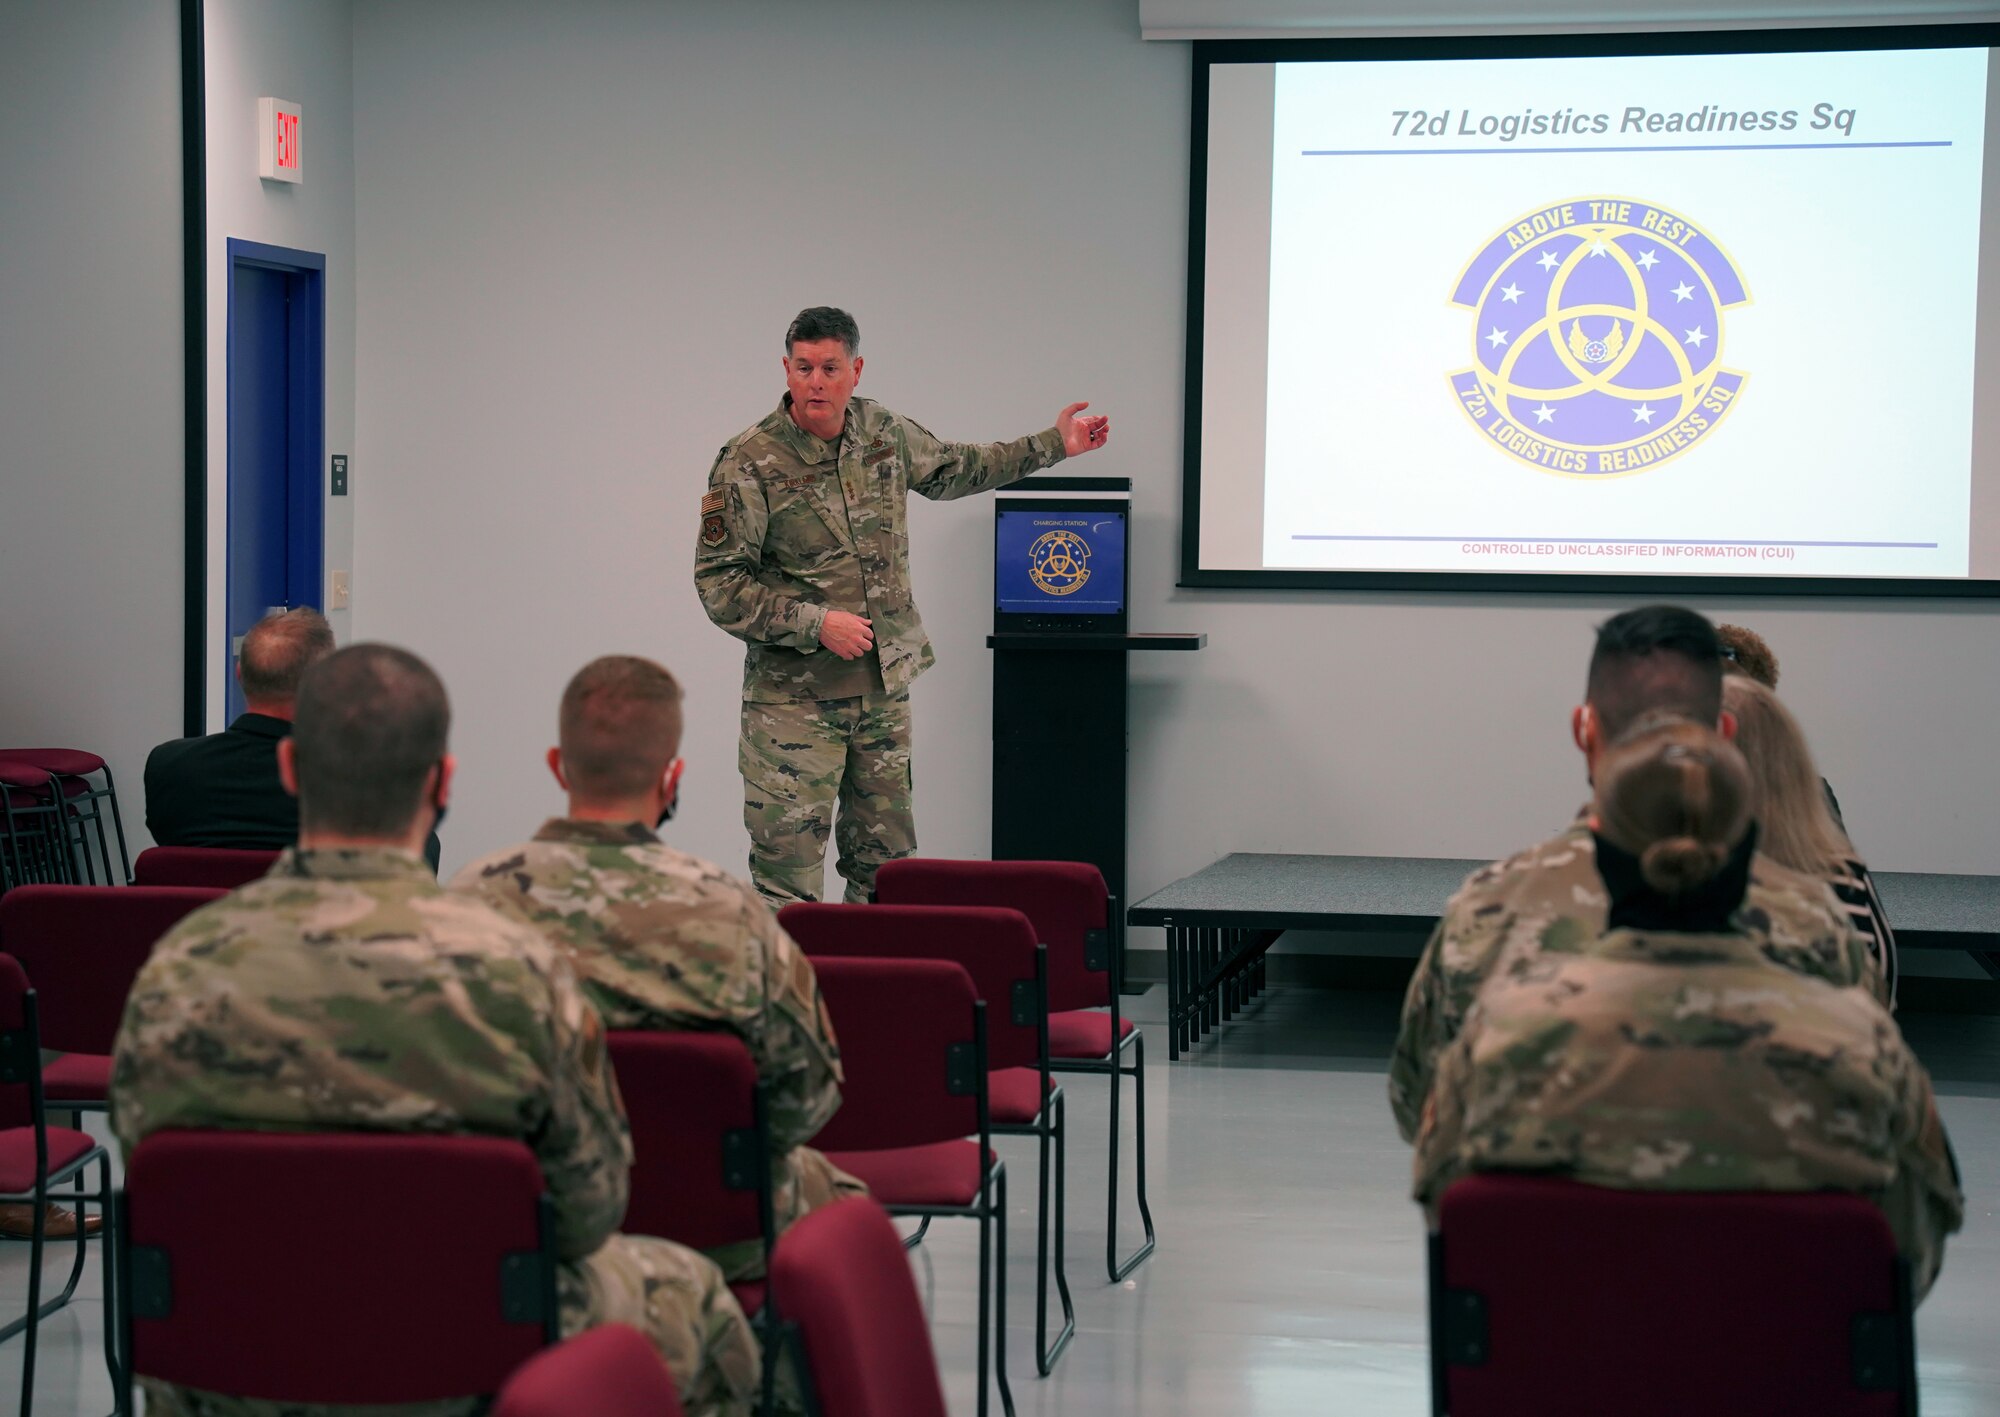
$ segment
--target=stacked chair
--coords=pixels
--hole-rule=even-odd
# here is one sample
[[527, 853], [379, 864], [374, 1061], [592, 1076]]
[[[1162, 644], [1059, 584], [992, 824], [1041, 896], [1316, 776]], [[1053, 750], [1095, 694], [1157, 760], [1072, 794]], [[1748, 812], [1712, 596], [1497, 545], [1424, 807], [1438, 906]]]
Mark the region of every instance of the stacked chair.
[[[979, 1227], [977, 1412], [986, 1417], [990, 1387], [997, 1385], [1008, 1417], [1015, 1413], [1004, 1362], [1006, 1177], [1004, 1167], [992, 1150], [988, 1087], [988, 1010], [964, 966], [947, 960], [823, 957], [814, 959], [821, 994], [841, 1040], [844, 1082], [842, 1107], [814, 1139], [834, 1163], [869, 1183], [875, 1199], [894, 1215], [971, 1218]], [[781, 1286], [773, 1302], [790, 1314]]]
[[1430, 1255], [1432, 1410], [1436, 1417], [1600, 1417], [1757, 1417], [1781, 1412], [1833, 1417], [1915, 1417], [1917, 1397], [1911, 1280], [1880, 1207], [1854, 1193], [1633, 1192], [1527, 1174], [1482, 1174], [1459, 1180], [1445, 1192]]
[[[1049, 954], [1026, 917], [1015, 910], [963, 907], [794, 904], [780, 912], [780, 924], [817, 963], [827, 956], [949, 960], [965, 968], [985, 1006], [990, 1073], [987, 1082], [993, 1133], [1032, 1136], [1038, 1140], [1037, 1369], [1045, 1377], [1075, 1335], [1074, 1309], [1064, 1270], [1064, 1097], [1051, 1078], [1049, 1046]], [[1049, 1335], [1048, 1290], [1052, 1271], [1062, 1311], [1063, 1325], [1053, 1339]], [[834, 1026], [845, 1044], [847, 1033], [837, 1013]]]
[[130, 1154], [117, 1220], [126, 1378], [144, 1377], [232, 1395], [303, 1404], [400, 1404], [499, 1392], [515, 1369], [559, 1336], [553, 1211], [538, 1164], [524, 1143], [500, 1138], [354, 1132], [309, 1134], [167, 1130], [151, 1134]]
[[[37, 881], [111, 885], [128, 881], [132, 871], [111, 771], [102, 756], [79, 749], [0, 749], [0, 825], [7, 833], [6, 861], [9, 886]], [[110, 852], [113, 836], [119, 853], [115, 874]], [[107, 812], [112, 832], [106, 831]]]
[[[26, 1332], [19, 1414], [30, 1417], [40, 1321], [70, 1302], [81, 1275], [87, 1250], [82, 1215], [90, 1204], [108, 1218], [112, 1200], [110, 1157], [81, 1130], [49, 1126], [42, 1071], [38, 997], [18, 961], [0, 953], [0, 1202], [31, 1204], [36, 1221], [31, 1246], [26, 1313], [0, 1327], [0, 1342]], [[41, 1233], [53, 1186], [74, 1178], [80, 1187], [90, 1166], [97, 1167], [97, 1191], [64, 1194], [80, 1208], [74, 1259], [65, 1288], [46, 1304], [41, 1299], [45, 1236]], [[115, 1346], [115, 1325], [106, 1322], [106, 1360], [116, 1382], [119, 1369]], [[110, 1228], [105, 1237], [107, 1311], [114, 1292]]]
[[63, 808], [59, 790], [49, 772], [32, 764], [0, 757], [0, 834], [0, 890], [34, 882], [68, 882], [76, 875], [73, 862], [66, 859], [63, 847]]
[[[886, 863], [877, 874], [876, 899], [884, 905], [980, 906], [1013, 908], [1026, 915], [1049, 952], [1049, 1047], [1052, 1072], [1105, 1076], [1110, 1088], [1106, 1268], [1112, 1282], [1122, 1281], [1155, 1250], [1155, 1232], [1147, 1198], [1143, 1035], [1121, 1011], [1122, 963], [1117, 909], [1096, 866], [1071, 862], [951, 860], [912, 858]], [[1145, 1239], [1129, 1257], [1118, 1255], [1122, 1081], [1130, 1077], [1134, 1086], [1136, 1195]]]

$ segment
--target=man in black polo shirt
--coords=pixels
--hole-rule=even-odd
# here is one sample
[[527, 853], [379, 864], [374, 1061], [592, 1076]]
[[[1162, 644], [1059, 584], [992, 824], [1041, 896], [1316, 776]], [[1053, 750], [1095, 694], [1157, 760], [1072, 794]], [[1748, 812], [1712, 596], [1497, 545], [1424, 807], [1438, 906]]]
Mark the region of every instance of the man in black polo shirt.
[[[291, 733], [298, 684], [307, 669], [336, 649], [330, 625], [316, 609], [305, 607], [272, 613], [252, 626], [243, 639], [236, 671], [247, 709], [222, 733], [175, 740], [157, 746], [149, 756], [144, 775], [147, 827], [156, 844], [174, 846], [278, 850], [295, 844], [299, 825], [298, 800], [284, 789], [277, 772], [276, 744]], [[440, 862], [440, 841], [434, 830], [426, 842], [425, 855], [434, 872]]]
[[334, 638], [325, 618], [313, 608], [301, 608], [271, 614], [258, 622], [244, 636], [236, 671], [247, 707], [222, 733], [171, 741], [153, 749], [144, 772], [147, 828], [160, 845], [247, 849], [280, 849], [296, 842], [299, 805], [278, 780], [276, 744], [291, 733], [297, 688], [307, 667], [334, 652]]

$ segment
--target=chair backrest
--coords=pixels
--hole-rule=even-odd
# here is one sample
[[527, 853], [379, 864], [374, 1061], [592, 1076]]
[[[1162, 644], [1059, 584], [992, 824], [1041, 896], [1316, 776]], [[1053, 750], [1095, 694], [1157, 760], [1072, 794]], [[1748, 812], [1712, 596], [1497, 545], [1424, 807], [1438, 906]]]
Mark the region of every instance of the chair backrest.
[[828, 1151], [881, 1149], [930, 1144], [987, 1132], [984, 1011], [970, 975], [957, 963], [937, 960], [831, 957], [814, 961], [821, 992], [841, 1044], [844, 1081], [841, 1108], [814, 1139], [815, 1146]]
[[35, 1125], [34, 1093], [40, 1064], [40, 1046], [33, 1018], [35, 1003], [26, 973], [12, 956], [0, 953], [0, 1130]]
[[525, 1144], [501, 1138], [353, 1132], [304, 1134], [169, 1130], [146, 1137], [128, 1158], [120, 1226], [131, 1367], [137, 1375], [227, 1395], [299, 1404], [393, 1404], [496, 1393], [512, 1370], [557, 1335], [551, 1212], [539, 1166]]
[[281, 853], [275, 850], [253, 850], [199, 847], [155, 846], [141, 852], [134, 865], [134, 884], [143, 887], [199, 887], [232, 890], [266, 875]]
[[99, 1054], [111, 1052], [131, 984], [160, 938], [186, 915], [227, 893], [223, 890], [174, 887], [27, 885], [0, 895], [0, 948], [20, 960], [40, 998], [43, 1045], [54, 1050]]
[[[963, 965], [985, 1003], [989, 1065], [998, 1068], [1038, 1065], [1042, 1057], [1046, 1007], [1038, 977], [1046, 968], [1046, 952], [1037, 942], [1031, 922], [1019, 911], [998, 908], [797, 903], [782, 909], [778, 921], [818, 967], [820, 959], [834, 956], [945, 960]], [[847, 1036], [836, 1017], [835, 1031], [845, 1049]]]
[[770, 1160], [756, 1065], [742, 1040], [731, 1034], [620, 1030], [608, 1034], [610, 1054], [630, 1123], [634, 1152], [629, 1203], [622, 1230], [669, 1239], [700, 1250], [769, 1236]]
[[1454, 1417], [1488, 1417], [1525, 1412], [1565, 1414], [1811, 1413], [1818, 1417], [1913, 1417], [1915, 1371], [1908, 1276], [1882, 1211], [1860, 1196], [1836, 1193], [1708, 1193], [1627, 1191], [1535, 1176], [1491, 1174], [1459, 1180], [1443, 1196], [1431, 1275], [1433, 1407]]
[[881, 904], [991, 906], [1016, 909], [1030, 918], [1037, 938], [1049, 947], [1050, 1007], [1058, 1011], [1098, 1007], [1112, 1002], [1110, 971], [1115, 943], [1106, 884], [1097, 867], [1088, 863], [1049, 861], [998, 861], [907, 858], [883, 864], [876, 877], [875, 896]]
[[673, 1377], [656, 1349], [639, 1331], [621, 1323], [596, 1327], [530, 1358], [509, 1378], [492, 1410], [492, 1417], [681, 1417], [682, 1411]]
[[795, 1327], [804, 1358], [805, 1379], [813, 1388], [821, 1417], [944, 1417], [947, 1411], [925, 1316], [900, 1239], [882, 1207], [867, 1198], [850, 1198], [822, 1208], [794, 1223], [778, 1241], [772, 1265], [772, 1302]]

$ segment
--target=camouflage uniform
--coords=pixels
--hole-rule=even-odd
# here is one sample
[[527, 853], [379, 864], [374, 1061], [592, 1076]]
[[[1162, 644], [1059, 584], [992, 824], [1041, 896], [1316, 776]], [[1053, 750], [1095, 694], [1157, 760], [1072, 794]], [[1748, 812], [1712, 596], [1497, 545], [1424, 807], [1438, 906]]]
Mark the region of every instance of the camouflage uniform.
[[[587, 994], [611, 1029], [730, 1031], [744, 1038], [766, 1085], [776, 1219], [781, 1229], [812, 1209], [845, 1196], [866, 1194], [866, 1187], [805, 1144], [839, 1108], [841, 1077], [838, 1046], [810, 964], [755, 892], [705, 861], [672, 849], [642, 824], [553, 819], [523, 846], [475, 860], [452, 879], [451, 890], [470, 893], [544, 931], [569, 951]], [[754, 1241], [707, 1252], [733, 1281], [762, 1275], [762, 1246]]]
[[[1065, 456], [1055, 427], [1006, 444], [943, 443], [919, 425], [863, 398], [850, 399], [840, 439], [823, 441], [791, 420], [788, 394], [776, 411], [723, 446], [711, 471], [695, 561], [695, 585], [714, 623], [746, 642], [741, 750], [752, 882], [774, 904], [819, 898], [827, 837], [836, 834], [848, 901], [867, 900], [879, 864], [916, 851], [911, 815], [909, 684], [935, 660], [911, 596], [906, 496], [947, 500], [1006, 485]], [[870, 618], [876, 646], [854, 660], [843, 660], [818, 642], [825, 616], [835, 608]]]
[[[1486, 980], [1543, 952], [1574, 953], [1606, 931], [1610, 900], [1596, 867], [1594, 841], [1582, 816], [1562, 835], [1475, 872], [1453, 896], [1422, 953], [1408, 989], [1389, 1075], [1390, 1100], [1403, 1137], [1413, 1139], [1438, 1055], [1452, 1042]], [[1842, 985], [1863, 984], [1887, 1003], [1887, 981], [1824, 881], [1794, 872], [1760, 854], [1753, 858], [1749, 886], [1734, 925], [1777, 963]]]
[[[614, 1233], [626, 1205], [630, 1147], [623, 1107], [607, 1062], [602, 1022], [583, 994], [568, 959], [539, 933], [439, 887], [422, 859], [393, 849], [287, 851], [266, 877], [190, 915], [163, 938], [133, 984], [114, 1050], [110, 1124], [127, 1154], [147, 1135], [164, 1127], [312, 1131], [369, 1130], [520, 1137], [534, 1150], [555, 1206], [562, 1329], [567, 1335], [606, 1321], [633, 1324], [651, 1337], [674, 1373], [688, 1411], [730, 1417], [751, 1412], [759, 1380], [757, 1344], [716, 1266], [697, 1253], [664, 1241]], [[148, 1412], [208, 1417], [273, 1417], [344, 1411], [229, 1397], [147, 1382]], [[355, 1410], [377, 1417], [459, 1417], [479, 1408], [471, 1399]]]
[[1884, 1007], [1863, 989], [1842, 987], [1774, 963], [1767, 942], [1744, 935], [1651, 933], [1620, 929], [1568, 952], [1523, 957], [1488, 982], [1455, 1041], [1442, 1054], [1416, 1139], [1414, 1193], [1432, 1209], [1450, 1183], [1470, 1171], [1547, 1170], [1596, 1185], [1648, 1190], [1844, 1190], [1862, 1193], [1883, 1207], [1921, 1296], [1938, 1272], [1945, 1236], [1961, 1228], [1964, 1207], [1957, 1171], [1926, 1075]]

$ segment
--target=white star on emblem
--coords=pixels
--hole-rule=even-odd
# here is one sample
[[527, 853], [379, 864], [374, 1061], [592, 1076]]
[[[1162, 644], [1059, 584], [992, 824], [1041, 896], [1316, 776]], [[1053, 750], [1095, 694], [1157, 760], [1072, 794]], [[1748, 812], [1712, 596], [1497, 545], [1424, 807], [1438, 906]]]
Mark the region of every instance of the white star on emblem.
[[1505, 301], [1510, 303], [1518, 302], [1522, 292], [1518, 286], [1511, 284], [1507, 287], [1502, 288], [1501, 293]]
[[1695, 329], [1687, 331], [1683, 341], [1698, 348], [1710, 337], [1698, 325]]
[[1611, 249], [1609, 244], [1600, 233], [1591, 243], [1590, 254], [1596, 256], [1608, 255]]
[[1635, 259], [1639, 265], [1648, 271], [1659, 262], [1655, 251], [1648, 250]]
[[1544, 250], [1536, 263], [1545, 270], [1553, 270], [1559, 263], [1559, 259], [1554, 252]]
[[1633, 410], [1636, 422], [1650, 425], [1655, 412], [1649, 405], [1642, 405]]
[[1555, 411], [1544, 403], [1540, 406], [1533, 410], [1539, 424], [1545, 424], [1552, 421]]
[[1507, 332], [1502, 331], [1495, 327], [1489, 335], [1484, 338], [1496, 348], [1506, 343], [1508, 336]]
[[1674, 288], [1672, 292], [1676, 297], [1677, 301], [1686, 301], [1692, 298], [1693, 292], [1692, 288], [1684, 282]]

